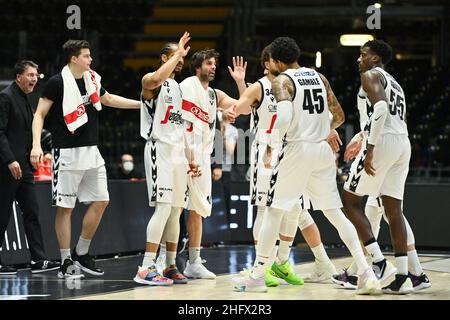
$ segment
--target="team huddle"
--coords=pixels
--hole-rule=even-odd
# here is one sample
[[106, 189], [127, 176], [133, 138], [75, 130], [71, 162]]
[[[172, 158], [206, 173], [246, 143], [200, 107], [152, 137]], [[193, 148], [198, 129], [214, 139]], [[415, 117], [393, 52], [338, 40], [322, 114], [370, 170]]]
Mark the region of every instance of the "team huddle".
[[[251, 149], [250, 197], [258, 212], [253, 228], [256, 256], [252, 269], [243, 269], [232, 281], [235, 291], [264, 292], [283, 283], [302, 285], [306, 282], [331, 282], [356, 290], [356, 294], [406, 293], [430, 287], [431, 283], [423, 272], [415, 249], [413, 232], [402, 211], [402, 203], [411, 152], [405, 119], [406, 105], [404, 92], [395, 79], [383, 69], [392, 57], [392, 48], [381, 40], [372, 40], [362, 46], [358, 60], [361, 76], [361, 87], [357, 98], [361, 129], [347, 145], [344, 157], [346, 161], [354, 160], [341, 198], [337, 187], [335, 156], [342, 144], [336, 129], [345, 122], [345, 115], [326, 77], [315, 70], [298, 65], [300, 50], [293, 38], [278, 37], [261, 52], [261, 60], [264, 76], [248, 87], [245, 81], [246, 64], [241, 57], [233, 58], [234, 68], [229, 69], [241, 96], [237, 101], [221, 90], [210, 88], [209, 83], [214, 80], [219, 54], [214, 50], [198, 51], [191, 56], [191, 76], [179, 83], [175, 82], [175, 75], [182, 70], [189, 49], [190, 33], [184, 33], [178, 43], [168, 43], [161, 51], [159, 69], [143, 76], [140, 102], [108, 93], [100, 84], [101, 77], [90, 69], [91, 60], [88, 42], [69, 40], [63, 47], [68, 63], [58, 75], [50, 78], [40, 100], [33, 122], [33, 146], [30, 162], [36, 167], [42, 157], [40, 138], [45, 116], [49, 113], [54, 137], [52, 198], [57, 210], [55, 226], [61, 254], [60, 278], [83, 278], [80, 270], [98, 276], [104, 274], [89, 254], [90, 244], [109, 200], [104, 161], [98, 150], [98, 113], [103, 105], [141, 110], [140, 134], [146, 141], [144, 156], [149, 205], [156, 208], [146, 228], [146, 246], [144, 258], [133, 280], [141, 284], [163, 286], [188, 283], [188, 278], [216, 279], [216, 275], [205, 267], [200, 254], [203, 219], [211, 215], [212, 203], [211, 160], [218, 112], [222, 112], [222, 118], [232, 123], [242, 114], [251, 114], [251, 129], [255, 136]], [[341, 273], [337, 272], [322, 244], [319, 231], [309, 212], [311, 208], [321, 211], [334, 227], [353, 257], [353, 263]], [[290, 250], [298, 227], [315, 256], [314, 272], [303, 278], [295, 273], [289, 261]], [[179, 220], [183, 209], [188, 209], [189, 259], [183, 273], [177, 269], [176, 259], [180, 227]], [[84, 217], [80, 239], [74, 249], [70, 250], [71, 230], [71, 214], [77, 200], [91, 204]], [[395, 256], [395, 266], [384, 258], [377, 241], [382, 216], [389, 225]], [[369, 196], [365, 208], [361, 204], [364, 196]], [[157, 260], [162, 260], [163, 268], [157, 268]], [[390, 284], [386, 281], [394, 274], [395, 278]]]

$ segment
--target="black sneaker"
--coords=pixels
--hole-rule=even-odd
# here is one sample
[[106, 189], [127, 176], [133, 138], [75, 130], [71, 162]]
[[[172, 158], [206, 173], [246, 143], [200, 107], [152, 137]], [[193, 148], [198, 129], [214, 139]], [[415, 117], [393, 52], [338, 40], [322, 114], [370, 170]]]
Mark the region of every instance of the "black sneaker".
[[395, 275], [395, 280], [394, 280], [387, 286], [382, 289], [383, 293], [394, 294], [406, 294], [410, 293], [414, 291], [413, 286], [411, 280], [408, 275], [398, 274]]
[[76, 279], [80, 279], [84, 278], [84, 276], [81, 272], [80, 268], [76, 266], [72, 260], [68, 258], [66, 258], [62, 264], [60, 266], [57, 276], [61, 279], [69, 279], [71, 280]]
[[60, 263], [58, 262], [51, 261], [47, 260], [40, 260], [36, 262], [32, 261], [31, 262], [31, 272], [34, 273], [39, 273], [46, 272], [58, 269], [60, 267]]
[[16, 275], [17, 273], [17, 269], [11, 266], [0, 266], [0, 276], [3, 275]]
[[414, 291], [417, 291], [431, 287], [431, 283], [425, 273], [423, 273], [419, 276], [414, 275], [410, 273], [408, 274], [412, 282], [413, 287]]
[[104, 271], [96, 266], [95, 261], [89, 254], [87, 254], [80, 256], [76, 253], [76, 250], [73, 250], [72, 254], [72, 258], [75, 264], [79, 267], [85, 272], [95, 276], [102, 276], [104, 275]]
[[355, 275], [349, 275], [347, 271], [347, 269], [343, 269], [342, 273], [332, 275], [331, 279], [332, 281], [333, 282], [342, 286], [345, 288], [350, 289], [357, 289], [358, 277]]

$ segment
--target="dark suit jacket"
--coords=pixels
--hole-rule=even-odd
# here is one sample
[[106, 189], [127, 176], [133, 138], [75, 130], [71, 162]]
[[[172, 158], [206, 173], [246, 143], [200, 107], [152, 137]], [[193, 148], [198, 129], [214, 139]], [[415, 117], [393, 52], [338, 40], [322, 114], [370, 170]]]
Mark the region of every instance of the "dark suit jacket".
[[32, 143], [32, 129], [33, 111], [25, 93], [14, 82], [0, 92], [0, 172], [4, 172], [8, 165], [14, 161], [18, 161], [21, 167], [22, 172], [32, 171], [29, 159]]

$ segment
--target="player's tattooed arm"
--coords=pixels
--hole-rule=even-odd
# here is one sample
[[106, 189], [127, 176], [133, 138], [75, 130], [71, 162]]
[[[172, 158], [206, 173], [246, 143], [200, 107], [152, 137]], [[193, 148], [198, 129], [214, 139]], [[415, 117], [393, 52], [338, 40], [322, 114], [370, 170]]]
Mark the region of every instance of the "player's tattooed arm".
[[324, 83], [327, 93], [327, 99], [329, 110], [332, 113], [333, 117], [331, 125], [331, 129], [335, 129], [344, 123], [345, 119], [345, 115], [340, 104], [335, 95], [326, 77], [321, 74], [319, 74], [321, 78]]
[[294, 96], [294, 85], [292, 81], [288, 76], [282, 74], [278, 76], [272, 81], [272, 93], [275, 98], [278, 102], [287, 100], [288, 101], [292, 101]]

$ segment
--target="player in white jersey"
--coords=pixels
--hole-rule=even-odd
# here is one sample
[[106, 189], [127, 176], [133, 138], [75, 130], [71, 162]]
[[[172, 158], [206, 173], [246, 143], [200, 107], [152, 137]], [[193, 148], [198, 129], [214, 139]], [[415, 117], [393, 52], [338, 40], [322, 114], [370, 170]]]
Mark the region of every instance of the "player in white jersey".
[[191, 71], [193, 75], [180, 83], [183, 96], [183, 114], [186, 114], [186, 120], [188, 128], [185, 132], [187, 141], [202, 171], [202, 175], [195, 179], [188, 177], [189, 195], [189, 214], [187, 227], [189, 236], [189, 260], [183, 273], [190, 278], [215, 279], [215, 274], [207, 269], [202, 263], [200, 255], [200, 249], [202, 233], [202, 219], [210, 216], [212, 205], [211, 189], [212, 185], [211, 178], [211, 156], [213, 149], [218, 108], [227, 109], [236, 101], [220, 90], [209, 87], [209, 83], [214, 80], [219, 53], [211, 49], [196, 52], [191, 58]]
[[[251, 113], [251, 129], [255, 135], [255, 139], [251, 147], [251, 173], [250, 192], [252, 204], [257, 207], [257, 215], [254, 223], [253, 232], [255, 247], [258, 241], [261, 224], [266, 207], [267, 199], [267, 192], [271, 176], [271, 168], [276, 164], [278, 149], [273, 150], [269, 145], [272, 127], [276, 118], [276, 101], [272, 94], [271, 81], [280, 73], [274, 69], [270, 69], [269, 63], [270, 57], [270, 46], [266, 46], [261, 53], [261, 65], [266, 75], [253, 84], [246, 90], [245, 81], [245, 70], [242, 57], [233, 58], [234, 68], [241, 67], [244, 74], [239, 78], [233, 76], [238, 86], [241, 97], [234, 107], [236, 112], [228, 114], [228, 119], [233, 122], [238, 115]], [[303, 279], [295, 274], [288, 260], [292, 243], [298, 226], [311, 249], [316, 259], [314, 271], [304, 279], [311, 282], [318, 282], [330, 279], [332, 275], [336, 273], [336, 269], [327, 255], [320, 238], [320, 233], [309, 212], [309, 197], [301, 197], [299, 203], [290, 214], [285, 215], [279, 237], [279, 248], [275, 247], [271, 258], [276, 261], [265, 271], [265, 282], [267, 286], [276, 286], [280, 284], [279, 280], [273, 277], [277, 276], [292, 284], [303, 284]]]
[[[177, 245], [179, 234], [179, 218], [183, 208], [187, 207], [187, 182], [188, 162], [195, 175], [199, 174], [198, 169], [192, 159], [186, 159], [184, 133], [185, 128], [181, 114], [182, 100], [179, 84], [174, 80], [175, 73], [181, 71], [185, 57], [191, 47], [184, 48], [190, 39], [189, 33], [184, 33], [178, 44], [170, 43], [165, 46], [161, 53], [161, 66], [156, 72], [147, 74], [142, 78], [141, 111], [141, 136], [147, 139], [144, 154], [146, 176], [150, 206], [154, 206], [155, 210], [147, 226], [147, 237], [146, 250], [142, 265], [133, 280], [139, 284], [158, 285], [170, 285], [174, 283], [187, 283], [187, 278], [178, 271], [175, 261]], [[158, 273], [155, 265], [156, 255], [162, 236], [165, 240], [167, 249], [166, 258], [166, 268], [162, 275]]]
[[[365, 134], [364, 129], [368, 120], [371, 116], [373, 112], [373, 107], [367, 103], [366, 97], [361, 86], [357, 96], [357, 104], [360, 120], [360, 126], [361, 130], [350, 142], [347, 146], [343, 159], [347, 162], [354, 159], [361, 152], [365, 152], [362, 147]], [[406, 217], [403, 214], [407, 235], [408, 271], [415, 291], [431, 287], [431, 284], [427, 276], [423, 272], [415, 247], [415, 240], [414, 235]], [[381, 197], [369, 196], [365, 206], [364, 212], [370, 223], [374, 238], [378, 238], [380, 227], [381, 217], [389, 224], [384, 208]], [[357, 277], [355, 277], [356, 271], [355, 264], [353, 263], [341, 273], [332, 277], [334, 282], [348, 288], [356, 288], [356, 283]], [[381, 269], [376, 266], [375, 270], [383, 271], [383, 275], [379, 274], [380, 279], [383, 276], [387, 279], [391, 273], [390, 268], [395, 274], [395, 269], [387, 265], [387, 268]]]
[[[293, 38], [280, 37], [271, 42], [271, 52], [270, 65], [282, 73], [272, 83], [273, 94], [277, 102], [277, 118], [273, 130], [278, 130], [280, 137], [283, 137], [283, 144], [278, 156], [278, 161], [272, 172], [267, 202], [268, 209], [263, 218], [257, 250], [257, 255], [252, 272], [249, 276], [232, 279], [237, 290], [263, 292], [267, 290], [263, 278], [265, 268], [270, 259], [270, 253], [280, 229], [283, 216], [293, 208], [302, 194], [306, 192], [311, 199], [313, 206], [324, 213], [327, 218], [337, 229], [341, 238], [349, 249], [358, 264], [359, 273], [358, 294], [374, 294], [380, 292], [380, 284], [372, 270], [367, 263], [359, 243], [356, 230], [340, 209], [342, 205], [337, 189], [335, 159], [332, 148], [327, 142], [330, 131], [344, 122], [344, 114], [326, 78], [314, 70], [300, 67], [297, 61], [301, 52]], [[331, 129], [328, 110], [333, 114]]]
[[368, 134], [364, 142], [364, 151], [360, 153], [352, 165], [350, 174], [344, 186], [343, 198], [346, 213], [357, 229], [360, 238], [373, 260], [373, 264], [379, 267], [382, 273], [386, 265], [386, 261], [372, 232], [370, 224], [362, 209], [360, 202], [363, 195], [375, 196], [382, 195], [385, 212], [388, 218], [397, 271], [395, 279], [390, 285], [383, 288], [383, 292], [400, 294], [412, 292], [413, 288], [411, 280], [408, 276], [407, 235], [401, 208], [404, 191], [404, 187], [408, 172], [411, 150], [405, 118], [405, 110], [406, 104], [403, 90], [396, 80], [382, 68], [392, 59], [392, 48], [382, 40], [374, 40], [366, 43], [362, 46], [358, 60], [361, 76], [362, 92], [358, 95], [365, 98], [367, 106], [373, 109], [364, 129]]

